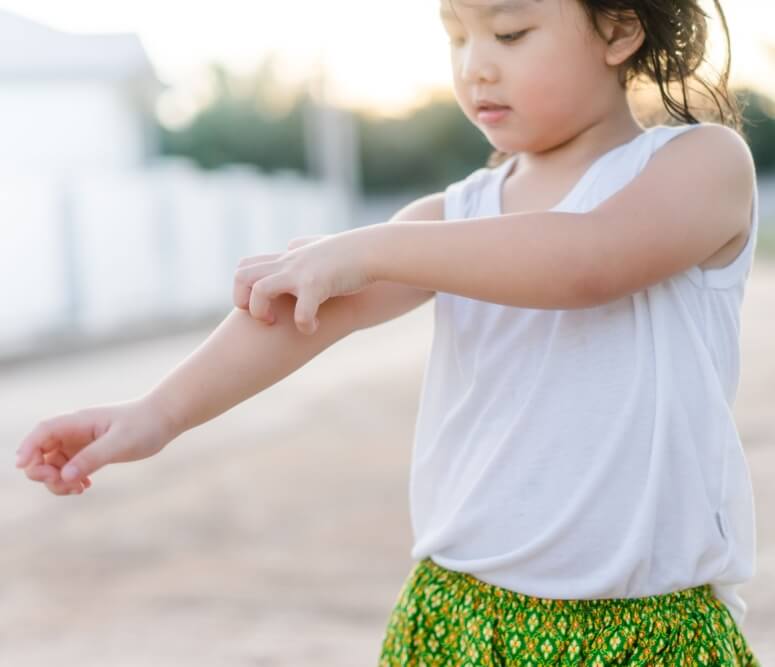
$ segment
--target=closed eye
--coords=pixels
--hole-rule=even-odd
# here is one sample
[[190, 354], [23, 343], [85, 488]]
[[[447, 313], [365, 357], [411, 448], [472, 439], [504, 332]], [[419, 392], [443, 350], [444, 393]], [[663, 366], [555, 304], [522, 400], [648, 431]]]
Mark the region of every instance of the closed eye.
[[499, 41], [508, 42], [506, 43], [515, 41], [521, 37], [529, 31], [527, 30], [520, 31], [506, 34], [501, 34], [495, 36]]
[[[496, 34], [495, 37], [497, 41], [505, 43], [513, 43], [530, 31], [530, 29], [525, 29], [520, 31], [504, 34]], [[450, 36], [449, 43], [454, 46], [461, 46], [464, 39], [451, 37]]]

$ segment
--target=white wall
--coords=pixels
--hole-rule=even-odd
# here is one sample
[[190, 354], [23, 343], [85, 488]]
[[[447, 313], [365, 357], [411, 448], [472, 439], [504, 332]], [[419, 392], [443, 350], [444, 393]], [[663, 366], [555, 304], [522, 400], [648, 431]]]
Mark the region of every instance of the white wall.
[[0, 182], [0, 357], [33, 350], [58, 332], [76, 332], [88, 337], [110, 336], [129, 324], [150, 323], [157, 319], [191, 319], [227, 310], [232, 304], [233, 275], [240, 257], [286, 250], [288, 240], [296, 236], [344, 231], [351, 223], [345, 214], [347, 201], [343, 192], [291, 172], [265, 174], [249, 169], [227, 169], [206, 173], [184, 161], [164, 160], [152, 169], [79, 175], [64, 180], [51, 177], [18, 175]]
[[132, 168], [142, 163], [146, 143], [139, 110], [133, 109], [125, 88], [115, 82], [103, 81], [11, 81], [5, 80], [0, 88], [0, 108], [3, 112], [0, 127], [0, 174], [11, 174]]

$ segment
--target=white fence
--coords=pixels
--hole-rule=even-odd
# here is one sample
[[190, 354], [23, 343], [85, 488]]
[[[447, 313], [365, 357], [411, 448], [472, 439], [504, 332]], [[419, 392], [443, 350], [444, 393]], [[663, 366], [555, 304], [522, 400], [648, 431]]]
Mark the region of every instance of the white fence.
[[[231, 307], [233, 275], [240, 257], [285, 250], [288, 241], [295, 236], [343, 231], [352, 227], [384, 221], [420, 193], [402, 194], [370, 202], [351, 202], [343, 191], [290, 171], [265, 174], [252, 169], [231, 167], [209, 172], [198, 169], [186, 160], [166, 159], [142, 171], [79, 175], [57, 181], [50, 177], [31, 178], [10, 174], [0, 175], [0, 361], [10, 362], [24, 357], [56, 352], [62, 341], [75, 342], [76, 348], [92, 342], [130, 337], [159, 329], [160, 323], [174, 328], [224, 315]], [[761, 222], [766, 226], [775, 225], [775, 177], [759, 180]]]
[[74, 335], [88, 339], [107, 337], [154, 322], [195, 320], [230, 309], [234, 270], [241, 256], [284, 251], [289, 239], [301, 235], [339, 232], [352, 225], [346, 193], [289, 171], [266, 174], [247, 168], [228, 168], [207, 173], [182, 160], [165, 160], [142, 171], [76, 175], [58, 181], [44, 177], [38, 179], [3, 174], [0, 182], [0, 358], [32, 352], [60, 336]]

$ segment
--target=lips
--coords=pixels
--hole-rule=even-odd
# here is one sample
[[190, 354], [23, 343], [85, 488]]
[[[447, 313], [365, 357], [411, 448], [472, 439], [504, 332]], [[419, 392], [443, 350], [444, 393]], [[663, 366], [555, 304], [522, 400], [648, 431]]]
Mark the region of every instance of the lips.
[[477, 120], [482, 123], [489, 125], [494, 125], [503, 121], [509, 116], [510, 108], [506, 107], [501, 107], [499, 108], [480, 108], [477, 112]]
[[500, 110], [509, 109], [510, 107], [492, 102], [486, 101], [481, 101], [476, 104], [477, 111], [495, 111]]

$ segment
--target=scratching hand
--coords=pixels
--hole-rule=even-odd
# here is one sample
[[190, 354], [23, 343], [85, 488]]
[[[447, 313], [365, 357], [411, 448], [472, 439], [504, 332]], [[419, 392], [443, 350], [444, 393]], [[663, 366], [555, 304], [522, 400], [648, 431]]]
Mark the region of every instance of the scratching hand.
[[287, 252], [245, 258], [240, 261], [234, 280], [234, 302], [237, 307], [248, 310], [253, 318], [271, 324], [276, 320], [271, 308], [271, 300], [284, 293], [293, 294], [297, 298], [294, 316], [296, 326], [302, 333], [312, 334], [317, 330], [319, 323], [317, 316], [319, 306], [329, 298], [358, 292], [373, 282], [368, 272], [363, 235], [358, 234], [359, 229], [343, 233], [296, 238], [289, 243]]

